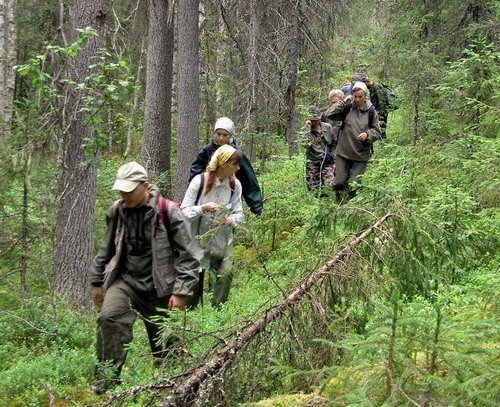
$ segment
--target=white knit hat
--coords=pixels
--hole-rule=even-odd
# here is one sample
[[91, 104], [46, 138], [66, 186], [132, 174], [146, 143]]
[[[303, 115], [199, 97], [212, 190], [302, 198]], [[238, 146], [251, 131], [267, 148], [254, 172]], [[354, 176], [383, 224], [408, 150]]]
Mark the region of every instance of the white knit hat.
[[221, 129], [225, 130], [230, 133], [231, 136], [234, 136], [235, 130], [235, 126], [233, 122], [230, 118], [226, 117], [220, 117], [216, 122], [214, 127], [214, 131], [218, 130], [216, 129]]
[[353, 86], [352, 90], [355, 91], [356, 89], [360, 89], [364, 91], [365, 95], [369, 94], [368, 93], [368, 89], [365, 83], [363, 82], [358, 81], [353, 84]]

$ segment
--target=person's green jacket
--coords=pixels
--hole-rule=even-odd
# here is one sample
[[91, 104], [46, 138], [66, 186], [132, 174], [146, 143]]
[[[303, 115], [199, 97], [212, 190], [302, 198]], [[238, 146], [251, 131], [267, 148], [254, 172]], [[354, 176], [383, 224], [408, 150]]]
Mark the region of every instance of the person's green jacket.
[[[378, 115], [376, 111], [373, 112], [373, 119], [370, 124], [370, 108], [373, 110], [371, 102], [367, 100], [364, 108], [358, 108], [353, 104], [346, 104], [343, 100], [332, 104], [325, 114], [327, 118], [333, 117], [340, 113], [345, 114], [338, 138], [337, 146], [335, 151], [336, 155], [352, 161], [366, 162], [371, 158], [373, 151], [373, 143], [381, 138], [381, 132]], [[369, 137], [364, 141], [357, 140], [357, 136], [365, 131]]]
[[[193, 246], [188, 224], [181, 210], [175, 204], [168, 205], [168, 220], [159, 221], [160, 217], [157, 212], [157, 205], [159, 194], [157, 186], [151, 185], [149, 189], [150, 195], [145, 221], [140, 227], [151, 249], [150, 253], [152, 257], [149, 262], [142, 257], [128, 256], [125, 248], [126, 230], [125, 223], [136, 222], [135, 218], [125, 220], [126, 216], [133, 217], [135, 211], [131, 210], [124, 211], [121, 200], [110, 206], [106, 213], [107, 229], [101, 245], [91, 267], [91, 285], [102, 285], [107, 289], [117, 278], [121, 278], [134, 287], [152, 280], [147, 275], [151, 272], [153, 284], [159, 298], [170, 295], [191, 296], [198, 281], [200, 265], [198, 260], [193, 257]], [[125, 260], [128, 264], [127, 269], [136, 269], [136, 276], [125, 271], [124, 264]], [[149, 270], [139, 270], [142, 266]], [[166, 231], [168, 224], [170, 232]]]

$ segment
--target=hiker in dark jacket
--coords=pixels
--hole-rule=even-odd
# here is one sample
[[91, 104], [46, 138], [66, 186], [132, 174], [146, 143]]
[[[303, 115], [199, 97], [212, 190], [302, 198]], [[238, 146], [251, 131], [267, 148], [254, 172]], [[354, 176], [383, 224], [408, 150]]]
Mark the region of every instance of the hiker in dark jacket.
[[332, 126], [328, 123], [321, 121], [322, 115], [318, 108], [311, 106], [309, 112], [307, 123], [309, 130], [302, 138], [302, 143], [305, 148], [306, 162], [306, 177], [307, 185], [309, 190], [316, 190], [323, 186], [333, 187], [334, 179], [334, 173], [333, 168], [335, 159], [332, 145], [333, 143], [333, 131]]
[[119, 381], [119, 376], [127, 354], [126, 346], [132, 339], [134, 320], [140, 315], [144, 320], [152, 353], [158, 363], [167, 354], [168, 346], [158, 345], [160, 328], [150, 317], [161, 314], [157, 309], [184, 309], [186, 297], [194, 295], [194, 289], [198, 282], [200, 263], [194, 256], [194, 248], [188, 224], [181, 210], [176, 206], [159, 197], [158, 187], [149, 184], [146, 169], [134, 161], [119, 167], [113, 189], [120, 192], [122, 199], [114, 203], [106, 213], [107, 229], [101, 245], [91, 267], [91, 292], [94, 305], [100, 309], [97, 333], [97, 355], [99, 362], [96, 374], [98, 380], [92, 388], [95, 393], [101, 394]]
[[397, 109], [396, 99], [395, 95], [389, 87], [381, 83], [375, 82], [367, 77], [363, 77], [363, 81], [366, 85], [369, 91], [370, 96], [370, 100], [374, 106], [378, 114], [381, 131], [381, 138], [386, 138], [386, 131], [388, 116], [391, 111]]
[[361, 81], [366, 77], [362, 74], [360, 73], [356, 73], [352, 75], [350, 79], [350, 83], [342, 86], [341, 89], [343, 93], [347, 96], [352, 95], [353, 93], [353, 87], [354, 83]]
[[[353, 86], [353, 95], [348, 96], [342, 101], [335, 103], [326, 111], [325, 115], [327, 118], [336, 117], [339, 113], [343, 113], [344, 117], [339, 136], [336, 150], [335, 175], [334, 189], [338, 192], [337, 198], [340, 202], [343, 198], [340, 192], [348, 189], [348, 185], [353, 182], [360, 183], [360, 176], [365, 172], [368, 162], [372, 155], [373, 147], [373, 143], [381, 137], [378, 117], [376, 112], [370, 101], [366, 100], [366, 96], [368, 92], [366, 85], [362, 82], [356, 82]], [[355, 195], [355, 189], [348, 192], [351, 197]]]
[[[212, 142], [201, 149], [198, 153], [197, 157], [191, 166], [189, 180], [190, 181], [197, 175], [204, 172], [214, 152], [222, 145], [228, 144], [238, 149], [234, 140], [235, 128], [233, 121], [227, 117], [221, 117], [216, 122], [214, 128], [215, 133]], [[263, 198], [257, 178], [250, 162], [246, 156], [242, 153], [242, 158], [240, 164], [240, 168], [237, 172], [236, 175], [242, 186], [242, 196], [253, 214], [260, 215], [263, 209]]]

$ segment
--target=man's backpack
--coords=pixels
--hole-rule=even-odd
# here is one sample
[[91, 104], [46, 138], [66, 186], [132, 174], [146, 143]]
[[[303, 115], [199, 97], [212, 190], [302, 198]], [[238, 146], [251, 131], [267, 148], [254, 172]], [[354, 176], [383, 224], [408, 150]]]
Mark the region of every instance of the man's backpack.
[[375, 85], [376, 89], [374, 90], [376, 91], [379, 104], [378, 108], [385, 116], [389, 112], [395, 110], [399, 107], [398, 104], [397, 97], [393, 89], [384, 83], [380, 83]]

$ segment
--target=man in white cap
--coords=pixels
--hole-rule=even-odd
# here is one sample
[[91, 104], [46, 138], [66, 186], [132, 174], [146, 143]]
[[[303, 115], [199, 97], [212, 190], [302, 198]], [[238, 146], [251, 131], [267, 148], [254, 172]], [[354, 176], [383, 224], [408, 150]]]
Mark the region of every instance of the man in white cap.
[[358, 81], [353, 84], [353, 95], [348, 95], [345, 99], [332, 104], [325, 114], [327, 118], [337, 117], [339, 113], [343, 116], [336, 149], [335, 174], [334, 190], [337, 191], [337, 199], [340, 203], [344, 198], [342, 191], [348, 191], [349, 198], [356, 195], [356, 190], [348, 187], [350, 183], [355, 182], [359, 184], [361, 175], [365, 172], [367, 164], [373, 153], [373, 143], [381, 138], [381, 131], [378, 116], [372, 103], [367, 99], [368, 89], [364, 82]]
[[194, 295], [194, 288], [197, 284], [200, 264], [193, 256], [192, 240], [187, 222], [181, 210], [159, 195], [158, 187], [150, 184], [145, 168], [134, 161], [119, 167], [113, 189], [120, 193], [122, 199], [110, 206], [106, 214], [107, 228], [105, 236], [91, 267], [91, 291], [94, 305], [100, 309], [96, 346], [99, 363], [96, 373], [98, 379], [92, 390], [99, 394], [103, 393], [111, 386], [119, 382], [120, 372], [126, 358], [126, 345], [132, 340], [133, 324], [139, 314], [144, 320], [152, 352], [156, 362], [161, 362], [168, 352], [168, 344], [158, 345], [159, 327], [150, 317], [160, 314], [157, 309], [184, 309], [185, 297]]
[[[233, 121], [227, 117], [221, 117], [216, 122], [214, 128], [214, 135], [211, 143], [205, 146], [199, 151], [197, 156], [190, 169], [189, 181], [191, 181], [195, 176], [204, 172], [214, 152], [222, 145], [228, 144], [235, 148], [238, 148], [234, 139], [235, 131], [235, 127]], [[250, 162], [246, 156], [242, 153], [242, 158], [240, 164], [240, 169], [236, 172], [236, 176], [241, 183], [242, 187], [242, 196], [253, 214], [259, 215], [262, 213], [263, 205], [263, 198], [257, 178]]]

